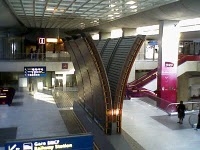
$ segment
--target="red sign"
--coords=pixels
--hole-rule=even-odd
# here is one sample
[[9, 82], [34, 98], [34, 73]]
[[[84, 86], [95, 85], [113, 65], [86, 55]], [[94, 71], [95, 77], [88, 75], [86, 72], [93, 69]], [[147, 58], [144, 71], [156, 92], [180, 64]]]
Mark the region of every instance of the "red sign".
[[68, 69], [68, 63], [62, 63], [62, 69]]
[[165, 67], [174, 67], [174, 63], [170, 62], [165, 62]]
[[45, 44], [45, 38], [39, 38], [39, 44]]

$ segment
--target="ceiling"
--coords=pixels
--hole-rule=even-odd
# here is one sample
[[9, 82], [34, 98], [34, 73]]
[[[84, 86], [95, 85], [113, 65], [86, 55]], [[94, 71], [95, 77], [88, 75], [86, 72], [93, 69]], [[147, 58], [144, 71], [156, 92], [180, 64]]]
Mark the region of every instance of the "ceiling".
[[[200, 17], [200, 10], [199, 8], [200, 4], [200, 0], [134, 0], [134, 2], [130, 0], [0, 0], [0, 29], [4, 30], [7, 29], [13, 29], [17, 27], [22, 28], [43, 28], [62, 29], [69, 33], [79, 31], [97, 32], [102, 31], [109, 31], [116, 28], [136, 28], [140, 26], [154, 25], [159, 23], [160, 20], [180, 20], [192, 18]], [[198, 31], [195, 35], [193, 31], [192, 35], [199, 36]], [[183, 36], [186, 38], [188, 36]]]
[[118, 0], [5, 0], [5, 1], [13, 13], [26, 27], [33, 28], [58, 28], [62, 29], [63, 28], [67, 30], [82, 29], [95, 26], [102, 24], [128, 16], [141, 12], [154, 8], [170, 3], [177, 1], [178, 0]]

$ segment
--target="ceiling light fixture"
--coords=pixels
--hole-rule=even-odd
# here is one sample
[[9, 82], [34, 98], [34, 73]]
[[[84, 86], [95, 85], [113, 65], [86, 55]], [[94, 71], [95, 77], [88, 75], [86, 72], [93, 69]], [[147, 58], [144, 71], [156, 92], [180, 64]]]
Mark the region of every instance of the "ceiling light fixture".
[[56, 38], [46, 38], [46, 42], [53, 43], [57, 43], [58, 41], [58, 39]]
[[117, 5], [111, 4], [110, 3], [109, 7], [115, 7]]
[[54, 11], [54, 8], [50, 8], [50, 7], [45, 10], [49, 11]]
[[131, 5], [137, 3], [134, 1], [129, 1], [125, 4]]
[[131, 9], [134, 9], [138, 7], [135, 5], [130, 6]]

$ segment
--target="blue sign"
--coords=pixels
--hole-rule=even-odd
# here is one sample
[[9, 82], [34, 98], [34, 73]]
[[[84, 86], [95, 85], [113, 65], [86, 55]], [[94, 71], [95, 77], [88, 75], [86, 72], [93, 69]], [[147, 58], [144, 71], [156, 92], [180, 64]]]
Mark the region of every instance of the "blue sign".
[[46, 67], [44, 66], [36, 66], [32, 67], [24, 67], [24, 76], [27, 77], [45, 77], [46, 75]]
[[71, 135], [63, 137], [59, 137], [39, 139], [21, 140], [10, 141], [6, 142], [5, 146], [5, 150], [70, 150], [78, 150], [82, 149], [87, 150], [93, 150], [93, 135], [89, 134], [83, 134], [81, 135]]

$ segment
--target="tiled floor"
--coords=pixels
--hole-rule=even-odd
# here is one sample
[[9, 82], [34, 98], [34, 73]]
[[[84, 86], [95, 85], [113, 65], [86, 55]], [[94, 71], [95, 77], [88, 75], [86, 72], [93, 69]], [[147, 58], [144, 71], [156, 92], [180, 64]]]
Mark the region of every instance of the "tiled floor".
[[38, 94], [35, 98], [27, 93], [21, 93], [17, 92], [13, 101], [13, 102], [12, 106], [4, 105], [0, 105], [0, 127], [1, 129], [5, 128], [16, 127], [17, 129], [16, 139], [26, 139], [44, 137], [59, 136], [66, 135], [69, 133], [68, 132], [63, 121], [58, 109], [52, 97], [52, 96], [44, 94]]
[[[200, 131], [196, 131], [189, 125], [188, 120], [189, 115], [186, 116], [184, 120], [184, 124], [181, 125], [177, 123], [177, 116], [169, 116], [163, 111], [153, 106], [146, 103], [142, 100], [146, 100], [149, 98], [137, 98], [133, 99], [124, 101], [123, 108], [122, 127], [123, 131], [122, 135], [115, 135], [107, 136], [108, 140], [112, 143], [114, 148], [117, 150], [129, 150], [131, 149], [136, 150], [198, 150], [200, 146]], [[44, 94], [40, 93], [34, 97], [28, 93], [23, 93], [17, 92], [13, 102], [13, 105], [10, 107], [6, 105], [0, 105], [0, 129], [11, 128], [17, 128], [16, 137], [13, 136], [13, 138], [20, 139], [25, 139], [43, 137], [59, 136], [68, 135], [69, 133], [61, 116], [58, 108], [54, 100], [51, 95]], [[0, 150], [4, 150], [4, 147], [0, 147]], [[126, 145], [129, 143], [129, 146]]]
[[[123, 107], [123, 115], [122, 119], [123, 119], [122, 127], [124, 131], [125, 131], [135, 140], [141, 145], [142, 145], [145, 150], [196, 150], [200, 149], [200, 132], [193, 129], [189, 124], [189, 116], [191, 115], [187, 115], [184, 119], [184, 123], [182, 125], [177, 123], [178, 119], [177, 116], [169, 116], [163, 111], [144, 102], [137, 98], [136, 98], [129, 101], [125, 101]], [[144, 98], [147, 99], [149, 98]]]

